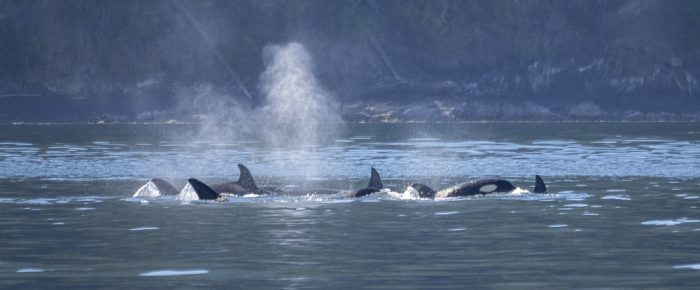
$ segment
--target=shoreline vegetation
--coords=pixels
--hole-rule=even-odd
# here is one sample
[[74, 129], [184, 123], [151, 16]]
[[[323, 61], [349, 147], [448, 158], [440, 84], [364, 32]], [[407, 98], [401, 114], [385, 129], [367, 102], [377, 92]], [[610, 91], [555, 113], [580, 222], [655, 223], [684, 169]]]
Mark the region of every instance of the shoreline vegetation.
[[700, 26], [700, 1], [648, 1], [638, 0], [592, 1], [511, 0], [497, 1], [209, 1], [110, 1], [28, 0], [24, 1], [0, 1], [0, 105], [0, 122], [93, 122], [114, 123], [137, 122], [225, 122], [246, 116], [250, 109], [276, 103], [275, 112], [298, 116], [300, 112], [322, 109], [347, 122], [397, 123], [401, 122], [530, 121], [700, 121]]
[[[456, 99], [408, 99], [404, 100], [363, 100], [338, 104], [332, 111], [345, 123], [471, 123], [572, 122], [700, 122], [700, 111], [694, 112], [690, 108], [688, 112], [625, 110], [615, 108], [601, 107], [592, 102], [583, 102], [575, 104], [550, 104], [546, 106], [533, 102], [504, 102], [464, 101]], [[112, 124], [170, 124], [235, 123], [258, 113], [248, 106], [232, 104], [230, 112], [218, 109], [212, 112], [202, 108], [181, 107], [177, 108], [156, 108], [143, 112], [133, 108], [127, 111], [111, 112], [90, 104], [83, 104], [72, 102], [38, 102], [34, 101], [9, 103], [3, 103], [0, 98], [0, 124]]]
[[[614, 123], [667, 123], [671, 124], [676, 123], [700, 123], [700, 118], [694, 119], [680, 120], [558, 120], [554, 121], [534, 120], [485, 120], [463, 121], [444, 122], [426, 121], [392, 121], [388, 122], [382, 121], [371, 121], [343, 122], [338, 124], [526, 124], [530, 123], [534, 124], [543, 123], [566, 124], [569, 123], [573, 124]], [[170, 120], [162, 122], [140, 122], [132, 121], [118, 122], [120, 121], [106, 122], [101, 120], [99, 121], [73, 122], [36, 122], [14, 121], [0, 121], [0, 125], [23, 126], [76, 125], [235, 125], [235, 122], [217, 122], [209, 121], [203, 122]]]

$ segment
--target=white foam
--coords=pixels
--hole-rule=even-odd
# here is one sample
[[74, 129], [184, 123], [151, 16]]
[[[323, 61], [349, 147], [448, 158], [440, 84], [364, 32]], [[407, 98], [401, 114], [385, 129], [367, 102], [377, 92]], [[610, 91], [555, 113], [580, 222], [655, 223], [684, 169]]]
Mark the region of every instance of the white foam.
[[624, 189], [609, 189], [605, 191], [611, 193], [622, 192], [626, 192], [626, 190]]
[[387, 192], [389, 196], [394, 198], [408, 200], [413, 200], [420, 199], [418, 191], [416, 190], [412, 187], [407, 187], [403, 193], [391, 191]]
[[143, 204], [148, 204], [151, 202], [149, 201], [144, 199], [138, 198], [126, 198], [121, 200], [124, 200], [122, 201], [138, 203]]
[[603, 200], [616, 200], [629, 201], [632, 199], [628, 196], [614, 195], [607, 195], [600, 198]]
[[509, 194], [516, 195], [522, 195], [531, 193], [526, 189], [523, 189], [519, 187], [517, 187]]
[[669, 226], [673, 226], [685, 223], [695, 223], [700, 222], [700, 220], [690, 220], [684, 217], [679, 219], [673, 220], [653, 220], [647, 221], [640, 223], [643, 225], [650, 225]]
[[199, 200], [198, 196], [196, 192], [189, 182], [185, 185], [185, 186], [176, 197], [176, 200], [181, 201], [194, 201]]
[[36, 199], [30, 199], [23, 202], [20, 202], [24, 204], [43, 205], [47, 205], [52, 204], [50, 203], [56, 199], [42, 198], [38, 198]]
[[193, 270], [163, 270], [153, 271], [139, 274], [141, 275], [139, 276], [157, 277], [164, 276], [170, 276], [193, 275], [205, 274], [209, 273], [209, 271], [204, 269], [197, 269]]
[[80, 207], [75, 209], [78, 211], [84, 211], [95, 210], [95, 208], [89, 207]]
[[142, 231], [153, 230], [157, 230], [160, 228], [156, 227], [138, 227], [136, 228], [132, 228], [128, 230], [131, 231]]
[[452, 228], [450, 229], [447, 230], [451, 232], [460, 231], [464, 231], [467, 229], [465, 228]]
[[567, 204], [563, 206], [568, 207], [573, 207], [577, 208], [584, 207], [588, 207], [588, 205], [586, 204], [580, 203], [576, 203], [574, 204]]
[[674, 266], [675, 269], [685, 269], [700, 270], [700, 263], [698, 264], [692, 264], [684, 265]]
[[694, 199], [699, 199], [700, 197], [700, 196], [688, 196], [686, 197], [683, 198], [687, 200]]
[[457, 214], [460, 212], [456, 211], [450, 211], [448, 212], [436, 212], [435, 215], [450, 215]]
[[553, 224], [555, 225], [550, 225], [547, 227], [552, 228], [559, 228], [568, 227], [568, 225], [566, 224]]
[[45, 272], [45, 270], [40, 268], [22, 268], [15, 271], [18, 273], [36, 273]]
[[161, 193], [158, 189], [157, 185], [151, 181], [149, 181], [141, 187], [136, 191], [132, 197], [135, 198], [156, 198], [162, 195], [161, 194]]

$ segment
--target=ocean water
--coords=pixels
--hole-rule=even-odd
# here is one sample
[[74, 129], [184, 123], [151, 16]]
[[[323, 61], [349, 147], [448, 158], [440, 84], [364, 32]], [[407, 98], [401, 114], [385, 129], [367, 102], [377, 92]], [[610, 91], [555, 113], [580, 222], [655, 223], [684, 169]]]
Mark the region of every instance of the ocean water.
[[[253, 137], [237, 133], [235, 125], [203, 129], [197, 125], [0, 125], [0, 288], [304, 288], [602, 288], [700, 288], [700, 125], [694, 123], [469, 123], [465, 124], [348, 124], [340, 134], [301, 147], [271, 148]], [[131, 197], [150, 177], [162, 177], [181, 189], [190, 176], [210, 183], [238, 179], [237, 163], [248, 165], [259, 186], [280, 187], [309, 186], [351, 189], [366, 186], [371, 166], [378, 170], [388, 191], [355, 200], [315, 194], [236, 197], [226, 202], [181, 202], [168, 197], [147, 200]], [[421, 182], [438, 189], [480, 177], [504, 177], [525, 190], [532, 188], [535, 174], [542, 175], [550, 190], [545, 194], [505, 194], [441, 200], [410, 199], [400, 195], [410, 183]]]

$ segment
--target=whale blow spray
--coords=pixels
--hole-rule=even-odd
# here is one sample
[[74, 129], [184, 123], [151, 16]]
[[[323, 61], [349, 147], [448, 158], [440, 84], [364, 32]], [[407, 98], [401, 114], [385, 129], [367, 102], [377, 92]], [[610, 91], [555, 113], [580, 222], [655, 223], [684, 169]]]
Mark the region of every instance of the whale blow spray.
[[333, 95], [322, 86], [313, 73], [313, 63], [311, 57], [305, 48], [300, 43], [293, 42], [283, 45], [271, 45], [264, 48], [263, 53], [263, 59], [267, 68], [260, 77], [260, 90], [266, 98], [260, 113], [265, 131], [262, 137], [271, 145], [277, 147], [297, 147], [307, 145], [314, 145], [327, 140], [336, 134], [342, 121], [338, 112], [338, 105]]

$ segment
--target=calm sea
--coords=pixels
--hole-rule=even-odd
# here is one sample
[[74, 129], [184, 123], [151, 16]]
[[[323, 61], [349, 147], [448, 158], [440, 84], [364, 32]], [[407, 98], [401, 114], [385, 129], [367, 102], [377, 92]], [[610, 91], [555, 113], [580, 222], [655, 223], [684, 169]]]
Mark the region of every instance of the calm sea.
[[[251, 136], [236, 133], [235, 125], [201, 131], [198, 125], [0, 125], [0, 288], [91, 288], [285, 288], [407, 288], [422, 289], [447, 288], [700, 288], [700, 123], [532, 123], [470, 124], [350, 124], [338, 135], [322, 137], [314, 144], [273, 149]], [[390, 191], [355, 200], [319, 195], [282, 195], [232, 198], [228, 203], [179, 202], [169, 197], [145, 200], [130, 197], [151, 177], [162, 177], [181, 189], [190, 176], [212, 183], [238, 178], [237, 163], [247, 164], [260, 186], [280, 187], [313, 186], [349, 189], [366, 186], [371, 166], [378, 170]], [[542, 175], [550, 190], [547, 194], [512, 194], [444, 200], [418, 200], [399, 197], [407, 185], [418, 181], [439, 189], [480, 177], [504, 177], [525, 190], [534, 186], [534, 174]]]

